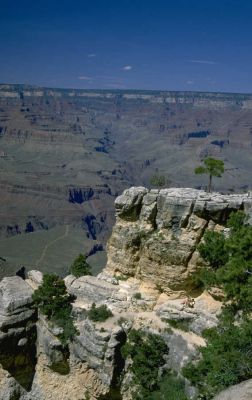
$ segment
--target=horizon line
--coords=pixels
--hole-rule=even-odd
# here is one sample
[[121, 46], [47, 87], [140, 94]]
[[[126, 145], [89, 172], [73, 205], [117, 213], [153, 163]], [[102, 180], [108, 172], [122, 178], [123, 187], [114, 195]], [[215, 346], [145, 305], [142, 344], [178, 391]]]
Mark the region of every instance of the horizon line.
[[151, 92], [166, 93], [164, 92], [171, 93], [197, 93], [212, 94], [235, 95], [247, 95], [252, 96], [252, 92], [237, 92], [215, 91], [193, 90], [180, 90], [158, 89], [138, 89], [140, 88], [129, 89], [115, 88], [111, 89], [105, 88], [107, 89], [101, 88], [86, 88], [58, 87], [42, 86], [37, 84], [23, 83], [4, 83], [0, 82], [0, 89], [2, 85], [3, 86], [21, 86], [40, 89], [51, 90], [79, 91], [88, 92], [105, 92], [109, 93], [118, 92]]

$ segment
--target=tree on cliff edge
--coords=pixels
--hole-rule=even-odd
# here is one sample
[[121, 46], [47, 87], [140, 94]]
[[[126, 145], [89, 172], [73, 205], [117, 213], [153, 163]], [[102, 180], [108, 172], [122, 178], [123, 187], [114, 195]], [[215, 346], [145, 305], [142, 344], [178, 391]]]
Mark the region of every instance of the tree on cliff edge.
[[70, 268], [70, 274], [71, 274], [78, 278], [82, 276], [88, 275], [92, 275], [91, 268], [91, 266], [87, 263], [86, 258], [87, 257], [82, 254], [79, 254], [79, 255], [74, 261]]
[[72, 310], [72, 303], [74, 299], [67, 291], [64, 280], [56, 275], [45, 274], [43, 277], [43, 281], [41, 285], [34, 292], [32, 296], [34, 302], [34, 306], [39, 309], [41, 313], [47, 316], [48, 320], [54, 323], [59, 327], [63, 330], [57, 335], [63, 346], [66, 346], [68, 342], [73, 340], [74, 336], [79, 333], [78, 332], [74, 325], [73, 321]]
[[205, 174], [209, 175], [208, 193], [209, 192], [211, 192], [212, 188], [212, 180], [213, 176], [217, 177], [221, 177], [224, 172], [224, 162], [221, 160], [215, 159], [210, 157], [203, 160], [203, 162], [204, 166], [199, 166], [194, 169], [195, 174]]

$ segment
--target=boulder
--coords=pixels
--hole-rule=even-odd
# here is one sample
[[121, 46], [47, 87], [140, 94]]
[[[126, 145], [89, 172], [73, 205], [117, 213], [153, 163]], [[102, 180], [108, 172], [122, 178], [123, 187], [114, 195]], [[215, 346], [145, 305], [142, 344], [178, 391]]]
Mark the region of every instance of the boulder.
[[22, 278], [15, 276], [4, 278], [0, 283], [0, 363], [3, 370], [9, 373], [11, 379], [7, 379], [6, 375], [0, 374], [0, 386], [3, 393], [6, 393], [0, 399], [10, 398], [10, 399], [19, 397], [12, 397], [16, 392], [16, 396], [30, 389], [35, 371], [36, 359], [36, 326], [35, 328], [36, 313], [32, 306], [32, 296], [33, 290]]
[[215, 396], [213, 400], [251, 400], [252, 398], [252, 379], [245, 381], [237, 385], [235, 385], [223, 391], [219, 394]]
[[204, 329], [212, 328], [218, 324], [218, 316], [221, 311], [222, 303], [213, 299], [213, 298], [206, 290], [203, 294], [194, 299], [190, 298], [171, 299], [157, 304], [155, 308], [156, 313], [162, 320], [171, 321], [171, 326], [173, 321], [182, 329], [194, 332], [195, 334], [200, 335]]

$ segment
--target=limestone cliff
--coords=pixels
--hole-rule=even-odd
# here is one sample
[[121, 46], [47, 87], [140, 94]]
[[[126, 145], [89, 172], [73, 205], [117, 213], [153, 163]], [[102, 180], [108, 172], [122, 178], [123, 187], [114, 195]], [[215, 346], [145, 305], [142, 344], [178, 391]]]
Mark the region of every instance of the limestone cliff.
[[[88, 398], [92, 400], [133, 400], [130, 388], [131, 376], [128, 369], [129, 363], [122, 358], [121, 349], [131, 328], [140, 329], [160, 335], [167, 345], [168, 351], [165, 357], [166, 363], [164, 367], [180, 373], [182, 367], [190, 361], [198, 358], [198, 347], [206, 345], [201, 335], [202, 330], [216, 325], [222, 304], [208, 293], [195, 293], [191, 278], [192, 272], [201, 267], [202, 263], [196, 249], [206, 229], [224, 229], [224, 224], [231, 211], [243, 209], [250, 215], [252, 208], [252, 198], [249, 194], [225, 196], [217, 193], [208, 193], [192, 189], [180, 189], [150, 190], [140, 187], [126, 190], [116, 201], [116, 221], [111, 238], [108, 244], [108, 265], [98, 277], [86, 276], [77, 279], [71, 274], [64, 279], [68, 292], [75, 296], [73, 307], [74, 322], [79, 333], [65, 350], [58, 339], [59, 329], [51, 324], [43, 315], [37, 314], [32, 305], [32, 293], [42, 282], [42, 273], [31, 270], [25, 282], [19, 277], [4, 278], [0, 283], [0, 400], [46, 400], [60, 398], [64, 400], [84, 400]], [[93, 303], [99, 305], [106, 304], [114, 315], [104, 322], [94, 322], [90, 320], [87, 312]], [[195, 389], [185, 380], [185, 387], [189, 400], [195, 395]], [[182, 322], [175, 329], [171, 321]]]
[[104, 272], [114, 275], [122, 274], [127, 277], [131, 276], [141, 280], [154, 283], [157, 288], [168, 293], [175, 291], [189, 291], [193, 289], [191, 278], [192, 273], [201, 266], [202, 262], [199, 257], [196, 247], [200, 241], [206, 229], [222, 229], [231, 211], [244, 210], [247, 214], [252, 215], [252, 197], [248, 194], [222, 195], [218, 193], [208, 193], [194, 189], [176, 189], [148, 190], [142, 187], [126, 189], [123, 194], [115, 200], [116, 216], [116, 223], [107, 247], [108, 253], [108, 262]]
[[30, 390], [35, 372], [36, 358], [36, 334], [35, 323], [36, 319], [35, 310], [31, 308], [32, 302], [31, 296], [33, 291], [20, 277], [9, 277], [3, 279], [0, 283], [0, 383], [0, 399], [16, 399], [24, 393]]

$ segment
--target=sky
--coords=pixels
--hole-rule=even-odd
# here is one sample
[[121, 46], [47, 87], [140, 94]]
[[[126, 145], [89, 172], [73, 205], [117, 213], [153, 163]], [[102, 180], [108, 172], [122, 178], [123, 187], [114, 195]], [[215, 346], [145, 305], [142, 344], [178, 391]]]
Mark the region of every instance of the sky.
[[29, 84], [50, 87], [94, 89], [135, 89], [234, 92], [252, 93], [252, 0], [84, 0], [21, 0], [0, 0], [0, 82]]

